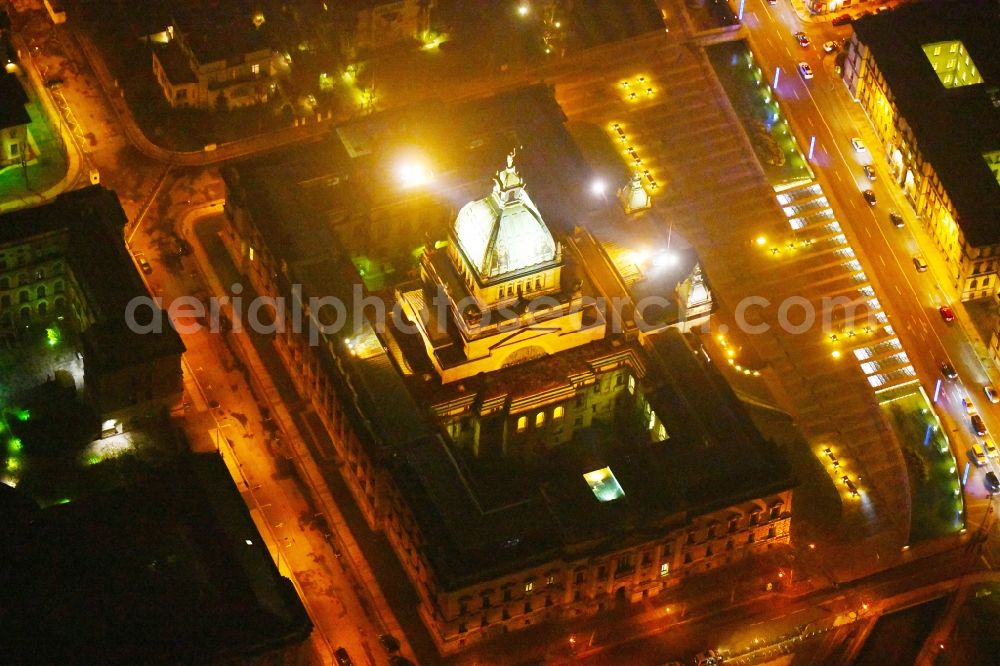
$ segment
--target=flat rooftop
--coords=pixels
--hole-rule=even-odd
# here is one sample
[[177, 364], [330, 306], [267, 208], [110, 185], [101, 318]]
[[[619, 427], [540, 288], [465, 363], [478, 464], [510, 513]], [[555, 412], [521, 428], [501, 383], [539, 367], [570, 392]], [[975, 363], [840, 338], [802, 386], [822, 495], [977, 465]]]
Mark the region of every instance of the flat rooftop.
[[4, 640], [8, 660], [106, 663], [185, 662], [251, 657], [306, 640], [312, 627], [291, 582], [279, 574], [222, 460], [216, 454], [186, 455], [168, 467], [137, 474], [133, 484], [42, 510], [5, 496], [6, 515], [0, 567], [5, 593]]
[[[618, 548], [655, 530], [681, 525], [697, 515], [792, 487], [794, 481], [777, 449], [760, 435], [742, 404], [715, 369], [699, 359], [678, 330], [670, 329], [653, 336], [649, 353], [635, 349], [635, 353], [652, 359], [651, 373], [644, 382], [645, 396], [670, 435], [665, 441], [651, 441], [635, 418], [616, 418], [575, 432], [572, 440], [529, 462], [502, 456], [471, 456], [448, 443], [443, 437], [424, 437], [408, 446], [396, 471], [398, 482], [428, 541], [428, 555], [442, 584], [456, 588], [559, 557], [570, 558], [614, 535]], [[603, 342], [492, 373], [468, 385], [484, 394], [476, 400], [488, 401], [498, 390], [516, 393], [541, 390], [584, 368], [585, 359], [624, 350]], [[614, 479], [604, 476], [593, 483], [605, 467]], [[486, 432], [491, 428], [486, 421], [479, 426]]]
[[[919, 149], [935, 170], [958, 214], [957, 222], [969, 243], [977, 247], [1000, 243], [1000, 183], [983, 156], [1000, 150], [1000, 50], [996, 44], [1000, 30], [1000, 11], [995, 4], [981, 0], [967, 0], [959, 2], [927, 2], [902, 4], [890, 12], [864, 17], [854, 22], [853, 27], [858, 39], [870, 49], [902, 115], [912, 129]], [[945, 52], [958, 41], [983, 82], [953, 87], [944, 84], [932, 65], [932, 56], [925, 51], [925, 46], [943, 43]]]

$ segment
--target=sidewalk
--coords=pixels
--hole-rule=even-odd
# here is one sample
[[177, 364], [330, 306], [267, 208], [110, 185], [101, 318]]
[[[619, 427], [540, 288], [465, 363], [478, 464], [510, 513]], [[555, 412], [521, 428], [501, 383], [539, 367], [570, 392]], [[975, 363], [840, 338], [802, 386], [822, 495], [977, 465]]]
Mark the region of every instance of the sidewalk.
[[[234, 330], [228, 336], [237, 346], [236, 353], [246, 365], [251, 386], [257, 398], [266, 404], [284, 436], [285, 454], [294, 465], [300, 477], [307, 487], [311, 498], [327, 518], [340, 543], [344, 561], [350, 565], [345, 568], [366, 593], [361, 599], [370, 601], [376, 622], [381, 632], [393, 635], [403, 643], [401, 653], [412, 656], [412, 650], [406, 643], [406, 636], [381, 590], [348, 524], [326, 485], [323, 475], [310, 455], [297, 422], [274, 383], [248, 332]], [[218, 276], [201, 242], [191, 242], [194, 258], [212, 294], [222, 296], [229, 293]], [[221, 202], [215, 202], [188, 211], [178, 222], [178, 231], [188, 239], [195, 238], [194, 226], [200, 219], [218, 214], [221, 210]]]

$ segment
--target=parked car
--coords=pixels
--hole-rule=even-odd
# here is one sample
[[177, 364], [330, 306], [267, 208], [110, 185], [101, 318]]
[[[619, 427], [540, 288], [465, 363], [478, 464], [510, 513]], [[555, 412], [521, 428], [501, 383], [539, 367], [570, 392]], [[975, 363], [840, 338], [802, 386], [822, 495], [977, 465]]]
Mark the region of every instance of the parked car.
[[995, 404], [1000, 403], [1000, 393], [991, 384], [987, 384], [983, 386], [984, 393], [991, 403]]
[[856, 152], [862, 152], [866, 151], [866, 147], [862, 141], [859, 137], [852, 137], [850, 141], [852, 146]]
[[918, 254], [911, 257], [917, 271], [920, 272], [924, 272], [927, 270], [928, 266], [924, 257], [922, 254]]
[[722, 657], [714, 650], [707, 650], [695, 655], [693, 662], [697, 666], [713, 666], [722, 663]]
[[898, 228], [902, 228], [904, 225], [904, 220], [901, 214], [897, 211], [893, 210], [889, 214], [890, 221]]
[[823, 50], [827, 53], [833, 53], [838, 50], [839, 46], [836, 41], [828, 41], [823, 44]]
[[1000, 481], [995, 472], [989, 471], [985, 474], [984, 481], [984, 485], [990, 494], [997, 493], [1000, 489]]
[[803, 78], [807, 80], [812, 79], [814, 75], [812, 70], [808, 63], [804, 62], [798, 62], [798, 70], [800, 74]]
[[800, 31], [795, 33], [794, 32], [794, 36], [801, 47], [805, 48], [810, 45], [810, 41], [808, 37], [805, 33]]
[[941, 316], [945, 323], [950, 323], [954, 322], [955, 318], [954, 312], [950, 307], [946, 305], [941, 305], [938, 309]]
[[876, 181], [876, 173], [873, 166], [871, 164], [867, 164], [863, 166], [863, 170], [868, 179], [872, 181]]
[[984, 439], [983, 444], [984, 449], [988, 457], [997, 457], [1000, 452], [997, 448], [994, 442], [990, 439]]
[[848, 24], [852, 22], [852, 17], [848, 14], [841, 14], [832, 19], [831, 24], [834, 26], [840, 26]]
[[986, 466], [987, 462], [985, 452], [979, 443], [974, 444], [970, 450], [970, 459], [979, 467]]
[[147, 275], [151, 274], [153, 270], [152, 266], [146, 258], [144, 253], [139, 252], [135, 254], [135, 258], [142, 272]]
[[339, 647], [335, 650], [334, 655], [338, 666], [353, 666], [353, 662], [345, 648]]
[[950, 363], [946, 362], [942, 362], [939, 367], [944, 377], [949, 380], [953, 380], [957, 379], [958, 375], [955, 369]]
[[975, 407], [971, 400], [968, 396], [962, 397], [962, 403], [964, 408], [966, 412], [970, 416], [976, 412]]
[[979, 436], [984, 436], [987, 434], [987, 430], [982, 418], [979, 414], [975, 413], [970, 416], [970, 421], [973, 431]]
[[876, 205], [877, 201], [875, 193], [870, 189], [865, 189], [862, 193], [865, 200], [870, 206], [874, 207]]

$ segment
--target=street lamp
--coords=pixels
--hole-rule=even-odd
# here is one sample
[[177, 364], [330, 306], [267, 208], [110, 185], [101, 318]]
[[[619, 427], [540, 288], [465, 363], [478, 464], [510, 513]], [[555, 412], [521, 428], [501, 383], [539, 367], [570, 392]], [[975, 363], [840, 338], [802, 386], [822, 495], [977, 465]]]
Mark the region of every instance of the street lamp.
[[526, 3], [522, 3], [517, 7], [517, 11], [518, 15], [522, 17], [526, 17], [530, 12], [530, 6]]

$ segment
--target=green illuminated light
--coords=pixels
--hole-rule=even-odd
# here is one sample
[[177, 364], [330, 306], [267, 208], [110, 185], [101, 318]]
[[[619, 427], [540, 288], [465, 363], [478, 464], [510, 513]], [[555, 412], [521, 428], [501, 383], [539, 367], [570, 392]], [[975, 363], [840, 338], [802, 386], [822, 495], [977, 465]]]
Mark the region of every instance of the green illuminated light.
[[54, 346], [58, 344], [60, 340], [61, 336], [59, 330], [55, 328], [47, 328], [46, 331], [47, 342], [50, 346]]
[[21, 409], [16, 412], [16, 417], [19, 421], [24, 422], [28, 421], [30, 418], [30, 411], [26, 409]]
[[983, 82], [980, 73], [960, 40], [945, 41], [925, 44], [921, 47], [942, 84], [947, 88], [954, 88]]
[[8, 444], [8, 451], [11, 453], [21, 452], [23, 446], [22, 441], [18, 438], [14, 437], [9, 439]]

